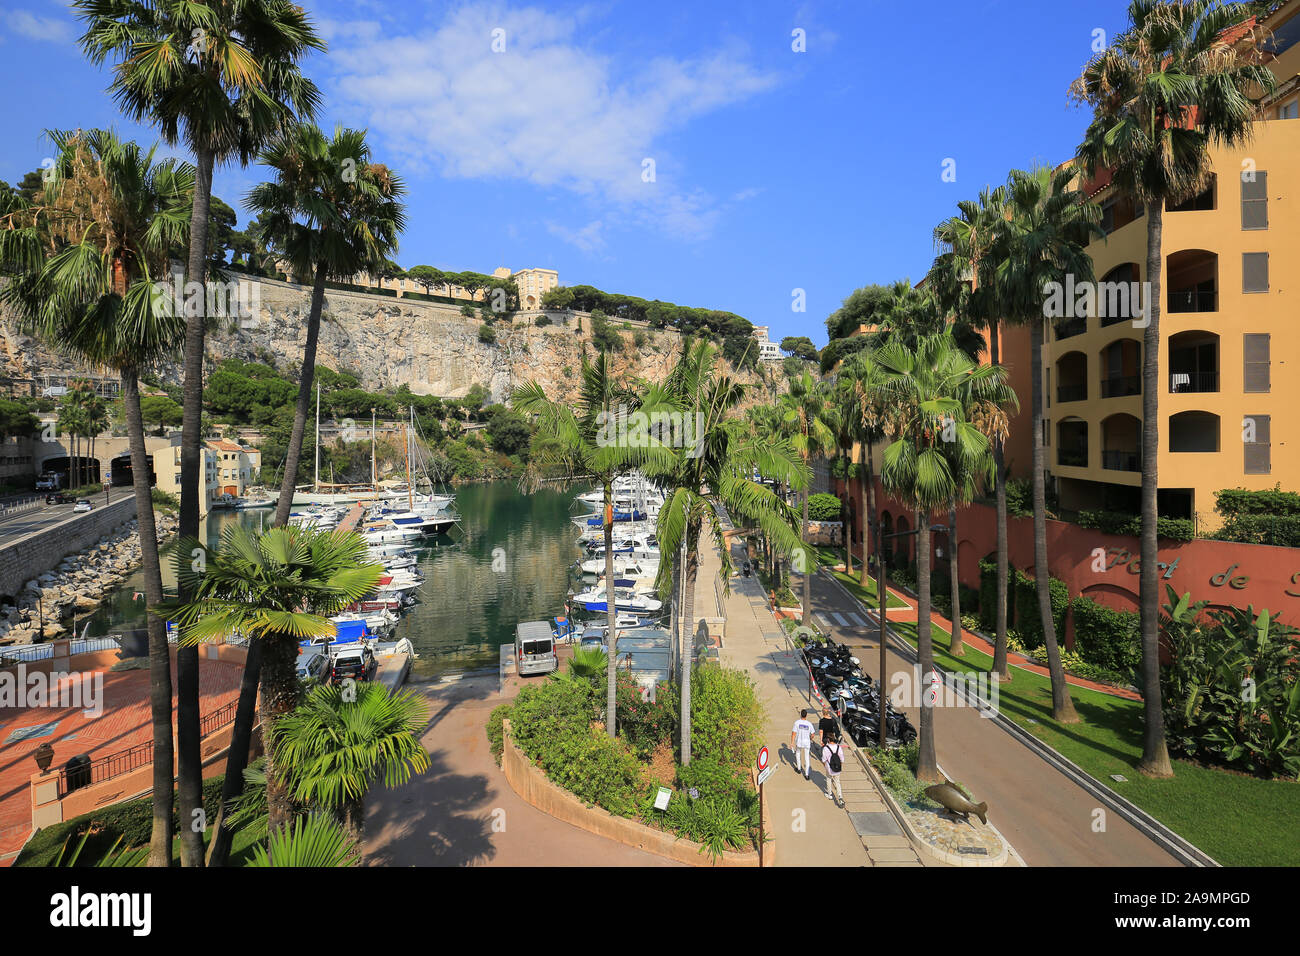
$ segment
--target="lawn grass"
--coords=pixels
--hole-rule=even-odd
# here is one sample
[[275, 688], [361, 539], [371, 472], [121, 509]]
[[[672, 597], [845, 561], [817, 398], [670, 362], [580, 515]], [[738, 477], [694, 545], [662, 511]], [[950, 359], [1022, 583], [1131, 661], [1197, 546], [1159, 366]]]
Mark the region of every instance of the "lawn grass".
[[[1106, 786], [1132, 802], [1223, 864], [1235, 866], [1300, 866], [1300, 783], [1283, 780], [1266, 780], [1202, 766], [1174, 759], [1172, 779], [1152, 779], [1136, 770], [1142, 751], [1143, 703], [1071, 685], [1069, 691], [1081, 721], [1067, 726], [1052, 720], [1050, 678], [1012, 666], [1014, 680], [999, 685], [998, 709], [1015, 723], [1051, 747]], [[992, 657], [968, 645], [962, 658], [948, 654], [943, 628], [934, 627], [934, 660], [942, 668], [964, 672], [991, 670]], [[893, 631], [916, 647], [916, 623], [891, 623]], [[1122, 774], [1128, 782], [1114, 782], [1109, 775]]]
[[[828, 572], [837, 580], [858, 600], [874, 610], [879, 609], [879, 600], [875, 579], [870, 579], [869, 584], [865, 586], [861, 584], [856, 575], [850, 575], [844, 572], [831, 570], [827, 568]], [[887, 592], [888, 602], [887, 606], [891, 608], [903, 608], [908, 607], [907, 603], [892, 593]]]

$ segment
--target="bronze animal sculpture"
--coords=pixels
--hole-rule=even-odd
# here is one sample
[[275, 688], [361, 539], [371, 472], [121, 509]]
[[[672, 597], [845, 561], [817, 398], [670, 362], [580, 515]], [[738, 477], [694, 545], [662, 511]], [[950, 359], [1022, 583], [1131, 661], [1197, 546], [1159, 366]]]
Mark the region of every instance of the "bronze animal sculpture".
[[979, 817], [982, 824], [987, 825], [987, 802], [975, 804], [955, 785], [945, 779], [944, 783], [930, 786], [924, 791], [927, 797], [942, 805], [946, 809], [955, 814], [960, 813], [965, 819], [969, 820], [969, 815], [973, 813]]

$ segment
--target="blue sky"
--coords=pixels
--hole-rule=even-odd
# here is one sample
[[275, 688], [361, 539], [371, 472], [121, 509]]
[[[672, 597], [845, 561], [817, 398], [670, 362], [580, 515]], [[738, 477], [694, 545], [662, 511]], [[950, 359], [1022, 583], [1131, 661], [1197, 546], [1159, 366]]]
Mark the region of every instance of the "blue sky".
[[[1004, 0], [916, 3], [749, 0], [745, 2], [441, 3], [304, 0], [331, 49], [306, 64], [325, 96], [318, 124], [366, 127], [376, 156], [407, 178], [409, 222], [397, 261], [487, 272], [498, 266], [555, 268], [562, 282], [737, 313], [782, 335], [807, 335], [822, 344], [825, 317], [859, 285], [923, 275], [933, 256], [931, 230], [962, 200], [1014, 168], [1069, 158], [1086, 122], [1065, 93], [1102, 29], [1108, 37], [1124, 26], [1124, 0]], [[5, 89], [0, 178], [13, 183], [50, 153], [43, 129], [108, 126], [148, 143], [156, 134], [123, 121], [106, 92], [109, 72], [89, 66], [75, 45], [79, 30], [67, 5], [50, 0], [6, 0], [0, 15], [0, 88]], [[255, 166], [219, 169], [213, 190], [241, 213], [244, 194], [263, 177]], [[792, 310], [795, 289], [805, 290], [806, 312]], [[944, 160], [954, 160], [955, 182], [943, 181]]]

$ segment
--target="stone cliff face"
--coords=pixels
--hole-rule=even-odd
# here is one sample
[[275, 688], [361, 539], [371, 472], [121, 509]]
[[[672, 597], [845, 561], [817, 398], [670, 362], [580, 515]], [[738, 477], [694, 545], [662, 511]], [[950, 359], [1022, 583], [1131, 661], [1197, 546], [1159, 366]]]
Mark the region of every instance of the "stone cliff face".
[[[515, 324], [495, 323], [496, 343], [479, 342], [480, 321], [462, 316], [457, 308], [444, 304], [329, 290], [326, 294], [317, 363], [356, 375], [365, 389], [376, 390], [406, 385], [415, 393], [460, 398], [475, 384], [487, 387], [493, 401], [505, 401], [515, 386], [535, 378], [552, 398], [575, 396], [584, 347], [591, 354], [589, 317], [552, 314], [554, 324], [537, 328], [530, 318], [517, 318]], [[270, 281], [255, 283], [256, 316], [239, 327], [229, 320], [219, 320], [206, 339], [209, 362], [230, 358], [261, 362], [269, 354], [281, 369], [298, 367], [305, 342], [310, 290], [302, 286]], [[645, 346], [634, 346], [631, 330], [621, 329], [627, 345], [614, 359], [616, 371], [651, 380], [662, 380], [681, 353], [682, 339], [677, 333], [644, 330]], [[17, 377], [85, 371], [33, 340], [16, 332], [10, 322], [0, 315], [3, 374]], [[179, 381], [179, 360], [161, 370], [164, 379]], [[757, 381], [751, 374], [741, 380]]]

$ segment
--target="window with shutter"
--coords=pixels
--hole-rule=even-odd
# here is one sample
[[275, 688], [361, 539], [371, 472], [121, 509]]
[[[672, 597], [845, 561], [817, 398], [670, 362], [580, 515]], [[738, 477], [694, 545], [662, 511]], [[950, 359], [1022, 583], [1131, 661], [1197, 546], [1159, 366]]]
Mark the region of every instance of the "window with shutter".
[[1254, 253], [1243, 253], [1242, 262], [1242, 293], [1265, 293], [1269, 291], [1268, 253], [1252, 252]]
[[[1248, 415], [1243, 421], [1244, 461], [1244, 474], [1271, 474], [1270, 415]], [[1246, 440], [1253, 438], [1253, 442]]]
[[1268, 228], [1267, 202], [1267, 173], [1263, 171], [1242, 172], [1241, 191], [1242, 230], [1259, 230]]
[[1270, 371], [1270, 335], [1248, 333], [1243, 335], [1243, 391], [1249, 393], [1267, 393], [1271, 390]]

